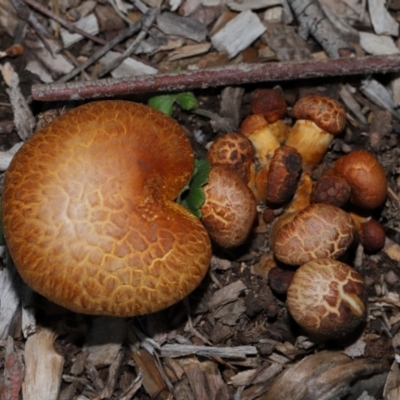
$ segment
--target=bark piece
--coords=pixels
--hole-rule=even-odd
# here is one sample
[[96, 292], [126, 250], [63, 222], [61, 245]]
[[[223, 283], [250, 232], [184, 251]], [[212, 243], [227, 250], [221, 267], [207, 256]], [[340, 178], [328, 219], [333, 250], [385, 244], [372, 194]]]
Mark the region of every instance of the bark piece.
[[355, 51], [343, 40], [325, 14], [319, 4], [317, 0], [288, 0], [288, 2], [297, 16], [300, 26], [301, 35], [305, 40], [310, 33], [315, 38], [329, 56], [334, 58], [350, 56]]
[[35, 125], [35, 119], [31, 110], [27, 102], [20, 89], [20, 84], [18, 75], [10, 63], [6, 62], [0, 66], [0, 71], [3, 77], [3, 78], [9, 89], [6, 89], [8, 95], [14, 112], [14, 123], [18, 134], [22, 140], [26, 140], [32, 133]]
[[368, 4], [369, 12], [371, 20], [375, 33], [379, 35], [385, 35], [398, 36], [399, 30], [399, 26], [398, 22], [394, 19], [388, 11], [385, 6], [385, 1], [379, 0], [368, 0]]
[[218, 369], [217, 365], [213, 362], [209, 361], [205, 361], [201, 363], [195, 359], [191, 359], [187, 366], [184, 367], [186, 375], [196, 400], [228, 400], [229, 398], [227, 387], [224, 383]]
[[262, 35], [261, 40], [271, 48], [275, 52], [277, 59], [281, 61], [300, 60], [312, 59], [311, 53], [307, 46], [306, 42], [296, 33], [294, 27], [283, 24], [277, 24], [269, 27], [267, 31]]
[[24, 374], [24, 366], [22, 358], [22, 353], [15, 348], [14, 341], [10, 335], [7, 340], [6, 352], [3, 365], [4, 369], [2, 378], [0, 381], [0, 398], [3, 400], [13, 400], [19, 398], [19, 394], [21, 390]]
[[197, 42], [202, 42], [205, 40], [207, 33], [207, 27], [199, 22], [191, 18], [187, 17], [181, 17], [176, 14], [169, 12], [164, 12], [157, 17], [157, 24], [160, 30], [166, 34], [171, 35], [175, 35], [184, 37], [193, 40]]
[[219, 307], [233, 301], [237, 300], [239, 295], [247, 288], [242, 281], [238, 280], [238, 281], [232, 283], [215, 292], [209, 301], [208, 304], [211, 309]]
[[23, 396], [24, 400], [37, 400], [39, 399], [54, 400], [58, 399], [61, 381], [61, 376], [64, 363], [64, 358], [54, 350], [54, 345], [55, 333], [51, 330], [43, 327], [27, 339], [25, 346], [25, 376], [23, 386]]
[[400, 370], [398, 360], [395, 360], [392, 364], [391, 368], [386, 381], [383, 394], [385, 400], [396, 400], [400, 398]]
[[95, 367], [103, 367], [112, 364], [118, 355], [127, 336], [127, 323], [124, 319], [109, 317], [96, 317], [93, 321], [84, 349], [89, 351], [88, 359]]
[[226, 51], [231, 59], [234, 57], [241, 51], [245, 49], [260, 36], [265, 32], [266, 28], [261, 22], [257, 15], [249, 10], [242, 12], [229, 22], [221, 29], [217, 33], [212, 36], [211, 40], [214, 47], [219, 51]]
[[156, 396], [160, 396], [160, 398], [166, 398], [167, 386], [164, 381], [157, 366], [156, 359], [145, 350], [140, 350], [132, 354], [132, 358], [134, 359], [135, 363], [135, 368], [138, 375], [142, 370], [143, 378], [143, 385], [146, 391], [150, 396], [151, 398], [155, 398]]
[[381, 36], [377, 35], [367, 32], [359, 32], [360, 40], [360, 44], [363, 49], [368, 53], [374, 55], [386, 55], [397, 54], [400, 52], [393, 40], [390, 36]]
[[350, 385], [361, 378], [374, 375], [382, 372], [383, 368], [380, 364], [371, 362], [366, 359], [359, 359], [353, 360], [340, 352], [330, 351], [325, 350], [304, 358], [293, 366], [285, 370], [276, 380], [270, 389], [260, 400], [285, 400], [289, 399], [294, 400], [308, 399], [329, 400], [336, 398], [344, 398], [350, 391]]

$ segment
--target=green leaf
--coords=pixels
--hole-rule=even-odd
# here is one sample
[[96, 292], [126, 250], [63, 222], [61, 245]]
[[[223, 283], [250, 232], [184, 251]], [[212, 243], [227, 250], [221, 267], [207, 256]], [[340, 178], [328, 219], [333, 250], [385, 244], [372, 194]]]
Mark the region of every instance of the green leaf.
[[169, 116], [171, 116], [173, 112], [173, 105], [176, 100], [176, 95], [170, 94], [168, 95], [163, 95], [155, 96], [149, 99], [148, 104], [149, 106], [154, 108], [168, 115]]
[[178, 198], [178, 202], [190, 210], [196, 217], [201, 218], [201, 214], [200, 207], [204, 204], [205, 198], [203, 186], [208, 182], [208, 178], [211, 166], [207, 160], [198, 160], [196, 159], [193, 173], [189, 182], [181, 192]]
[[193, 93], [189, 92], [184, 92], [176, 95], [176, 99], [179, 104], [181, 108], [188, 111], [198, 107], [198, 102], [196, 98]]

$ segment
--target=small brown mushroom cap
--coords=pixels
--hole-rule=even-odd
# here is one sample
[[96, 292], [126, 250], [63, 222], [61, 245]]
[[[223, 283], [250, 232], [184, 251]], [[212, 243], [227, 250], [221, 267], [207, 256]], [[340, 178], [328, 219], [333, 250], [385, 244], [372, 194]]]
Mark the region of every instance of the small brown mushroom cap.
[[336, 260], [328, 259], [316, 259], [301, 266], [295, 273], [292, 279], [287, 292], [287, 304], [289, 312], [298, 324], [310, 335], [317, 338], [326, 340], [344, 337], [356, 329], [366, 318], [366, 286], [361, 276], [351, 267]]
[[351, 188], [351, 194], [350, 201], [355, 205], [365, 209], [373, 209], [382, 205], [387, 197], [387, 192], [388, 188], [386, 176], [383, 168], [373, 154], [366, 150], [360, 149], [351, 152], [339, 158], [335, 163], [333, 168], [335, 172], [346, 179]]
[[323, 96], [314, 94], [309, 94], [296, 102], [292, 110], [292, 116], [298, 120], [311, 120], [321, 129], [333, 135], [336, 135], [344, 130], [346, 123], [346, 111], [343, 105], [337, 101], [327, 96]]
[[202, 216], [201, 220], [212, 240], [220, 246], [226, 248], [230, 248], [238, 246], [244, 243], [248, 236], [257, 213], [257, 205], [256, 200], [251, 190], [244, 181], [235, 171], [231, 166], [219, 164], [215, 164], [210, 171], [208, 182], [204, 187], [205, 201], [201, 209]]
[[354, 224], [357, 231], [359, 240], [361, 244], [364, 248], [366, 252], [371, 253], [376, 253], [383, 249], [385, 242], [386, 234], [380, 222], [370, 216], [364, 216], [354, 212], [349, 212]]
[[255, 153], [254, 148], [250, 140], [240, 133], [229, 133], [220, 137], [213, 142], [207, 154], [207, 158], [211, 165], [218, 164], [232, 165], [242, 178], [248, 183], [250, 179], [250, 171]]
[[262, 128], [268, 127], [269, 125], [263, 115], [259, 114], [250, 114], [243, 120], [240, 126], [240, 133], [246, 136], [246, 137], [250, 135], [255, 131]]
[[354, 238], [354, 226], [351, 218], [349, 214], [337, 207], [321, 203], [316, 203], [310, 205], [296, 214], [293, 218], [288, 219], [288, 222], [282, 226], [278, 224], [279, 219], [275, 222], [281, 227], [277, 230], [272, 227], [271, 232], [271, 244], [277, 259], [284, 263], [292, 265], [301, 265], [311, 260], [319, 258], [337, 258], [345, 252], [352, 242]]
[[164, 114], [144, 105], [125, 101], [99, 101], [80, 106], [59, 117], [31, 136], [14, 157], [5, 177], [2, 201], [3, 226], [7, 244], [18, 271], [30, 287], [50, 300], [75, 312], [126, 317], [159, 311], [181, 300], [198, 286], [207, 272], [211, 255], [211, 244], [207, 233], [200, 221], [185, 208], [174, 201], [189, 179], [194, 168], [194, 155], [184, 131], [175, 121]]
[[293, 196], [296, 190], [299, 181], [302, 165], [302, 159], [300, 154], [293, 148], [289, 146], [283, 145], [276, 150], [270, 164], [267, 181], [266, 200], [267, 203], [277, 205], [282, 204], [290, 200]]
[[251, 101], [251, 107], [253, 114], [261, 114], [264, 116], [268, 123], [273, 123], [277, 121], [282, 118], [285, 114], [287, 109], [287, 105], [285, 100], [282, 94], [278, 90], [272, 89], [257, 89]]
[[330, 204], [339, 207], [341, 207], [346, 204], [350, 197], [351, 192], [351, 188], [349, 184], [346, 179], [338, 175], [332, 174], [326, 174], [314, 183], [312, 192], [311, 197], [311, 202], [317, 203], [321, 203]]

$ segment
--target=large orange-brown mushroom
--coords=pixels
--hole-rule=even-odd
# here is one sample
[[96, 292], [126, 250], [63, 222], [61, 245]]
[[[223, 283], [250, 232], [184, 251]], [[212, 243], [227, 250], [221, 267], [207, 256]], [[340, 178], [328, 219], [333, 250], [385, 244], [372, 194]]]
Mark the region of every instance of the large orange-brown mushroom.
[[159, 311], [179, 301], [197, 287], [206, 273], [211, 255], [210, 240], [202, 224], [188, 210], [174, 202], [179, 193], [191, 176], [194, 164], [193, 152], [182, 128], [169, 117], [144, 105], [123, 101], [103, 101], [83, 105], [59, 117], [33, 135], [22, 147], [13, 159], [5, 177], [2, 201], [4, 233], [11, 255], [22, 278], [36, 291], [52, 301], [76, 312], [101, 315], [132, 316]]

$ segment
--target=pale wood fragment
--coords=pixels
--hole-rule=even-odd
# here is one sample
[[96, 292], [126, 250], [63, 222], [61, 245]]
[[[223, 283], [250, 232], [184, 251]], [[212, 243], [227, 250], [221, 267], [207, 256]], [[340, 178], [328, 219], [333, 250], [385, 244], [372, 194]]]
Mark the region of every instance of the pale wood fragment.
[[379, 363], [373, 363], [366, 359], [359, 359], [353, 360], [340, 352], [325, 350], [306, 357], [279, 375], [268, 392], [259, 398], [261, 400], [299, 400], [307, 398], [311, 398], [321, 400], [330, 400], [334, 398], [343, 398], [349, 393], [351, 384], [357, 379], [382, 372], [383, 368]]
[[35, 119], [27, 101], [20, 90], [19, 81], [19, 77], [17, 73], [9, 62], [0, 65], [0, 71], [6, 84], [9, 87], [6, 90], [12, 106], [14, 115], [14, 122], [18, 135], [22, 140], [26, 140], [33, 132], [35, 125]]
[[[97, 35], [99, 32], [99, 27], [96, 16], [92, 13], [73, 24], [75, 27], [79, 28], [92, 35]], [[60, 34], [63, 42], [64, 48], [67, 48], [78, 42], [83, 39], [83, 36], [77, 33], [71, 33], [66, 29], [60, 29]]]
[[17, 288], [20, 279], [15, 269], [7, 267], [0, 269], [0, 316], [1, 314], [0, 323], [0, 340], [6, 340], [10, 333], [11, 325], [15, 314], [19, 308], [20, 304], [20, 300]]
[[39, 328], [37, 332], [28, 338], [25, 344], [25, 375], [23, 385], [23, 400], [36, 400], [40, 399], [53, 400], [57, 400], [60, 388], [62, 371], [64, 363], [64, 359], [54, 348], [55, 333], [51, 329], [45, 328]]
[[233, 301], [237, 300], [238, 296], [247, 288], [242, 281], [238, 280], [229, 285], [226, 286], [221, 289], [216, 291], [211, 298], [208, 303], [210, 308], [216, 308]]
[[320, 44], [329, 56], [333, 58], [348, 56], [354, 53], [353, 49], [345, 42], [323, 11], [318, 1], [314, 0], [288, 0], [288, 2], [291, 6], [293, 11], [297, 16], [300, 25], [299, 30], [301, 36], [306, 39], [310, 33]]
[[372, 33], [366, 32], [359, 32], [360, 40], [360, 44], [363, 49], [368, 53], [374, 55], [386, 55], [397, 54], [400, 52], [393, 40], [390, 36], [383, 36], [376, 35]]
[[249, 0], [245, 1], [239, 0], [235, 0], [233, 1], [229, 1], [227, 4], [228, 7], [233, 10], [239, 12], [249, 10], [256, 10], [283, 4], [283, 0]]
[[388, 89], [375, 79], [370, 79], [362, 81], [360, 91], [372, 102], [380, 107], [389, 111], [396, 118], [400, 119], [400, 111], [395, 109], [393, 99], [391, 94]]
[[173, 51], [168, 55], [168, 61], [173, 61], [178, 60], [184, 58], [192, 57], [198, 55], [203, 54], [209, 51], [211, 44], [209, 43], [200, 43], [202, 44], [190, 45], [184, 46]]
[[[143, 76], [155, 74], [159, 71], [156, 69], [150, 66], [132, 58], [126, 58], [121, 64], [110, 72], [113, 78], [124, 78], [136, 76]], [[112, 62], [120, 56], [120, 53], [112, 51], [108, 51], [99, 61], [102, 65], [106, 65]]]
[[266, 31], [266, 27], [261, 22], [257, 15], [251, 11], [247, 10], [242, 12], [237, 16], [226, 24], [225, 26], [212, 36], [211, 40], [214, 47], [219, 51], [226, 51], [231, 59], [234, 57], [241, 51], [245, 49], [260, 36]]
[[207, 33], [207, 27], [203, 24], [189, 17], [182, 17], [174, 13], [169, 12], [165, 12], [160, 14], [157, 18], [157, 25], [161, 31], [166, 34], [179, 36], [199, 42], [205, 41]]
[[172, 358], [185, 356], [188, 355], [198, 355], [206, 357], [217, 357], [233, 359], [246, 359], [246, 356], [251, 355], [255, 355], [258, 353], [256, 347], [252, 346], [223, 347], [200, 346], [188, 345], [170, 344], [166, 344], [161, 347], [160, 352], [161, 357], [168, 357]]
[[399, 23], [394, 19], [385, 6], [386, 1], [382, 0], [368, 0], [368, 5], [369, 13], [374, 30], [377, 35], [385, 35], [398, 36], [399, 32]]

